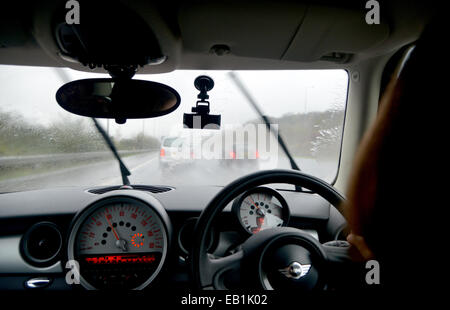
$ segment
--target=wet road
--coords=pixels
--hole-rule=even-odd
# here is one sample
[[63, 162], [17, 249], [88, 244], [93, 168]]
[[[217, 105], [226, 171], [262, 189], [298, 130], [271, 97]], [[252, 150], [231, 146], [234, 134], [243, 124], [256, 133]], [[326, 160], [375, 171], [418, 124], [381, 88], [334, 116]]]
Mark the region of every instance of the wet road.
[[[170, 185], [174, 186], [186, 184], [193, 185], [224, 185], [243, 175], [259, 169], [288, 168], [288, 161], [283, 158], [273, 161], [260, 161], [258, 166], [248, 166], [240, 164], [225, 165], [220, 161], [215, 160], [191, 162], [165, 169], [160, 166], [158, 151], [124, 157], [124, 162], [132, 174], [129, 178], [132, 184]], [[0, 192], [16, 191], [67, 186], [81, 186], [86, 187], [121, 184], [121, 178], [118, 164], [112, 157], [110, 160], [64, 169], [48, 173], [44, 173], [0, 181]], [[336, 168], [334, 162], [318, 162], [312, 159], [297, 158], [297, 162], [303, 171], [331, 181], [335, 174]]]

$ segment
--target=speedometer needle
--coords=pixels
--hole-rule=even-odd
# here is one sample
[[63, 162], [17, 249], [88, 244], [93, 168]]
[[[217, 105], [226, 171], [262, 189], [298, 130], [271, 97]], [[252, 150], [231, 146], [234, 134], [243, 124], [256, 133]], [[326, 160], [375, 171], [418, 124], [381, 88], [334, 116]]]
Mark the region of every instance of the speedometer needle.
[[108, 217], [106, 215], [105, 217], [107, 221], [109, 226], [113, 232], [116, 239], [116, 243], [115, 241], [116, 246], [124, 251], [127, 251], [127, 247], [126, 240], [121, 239], [111, 223]]
[[263, 210], [259, 207], [258, 206], [251, 197], [250, 195], [249, 198], [250, 198], [252, 203], [258, 210], [262, 211]]
[[116, 239], [119, 240], [120, 240], [120, 239], [117, 233], [111, 223], [108, 217], [105, 214], [105, 217], [107, 221], [109, 226], [112, 230], [114, 234]]

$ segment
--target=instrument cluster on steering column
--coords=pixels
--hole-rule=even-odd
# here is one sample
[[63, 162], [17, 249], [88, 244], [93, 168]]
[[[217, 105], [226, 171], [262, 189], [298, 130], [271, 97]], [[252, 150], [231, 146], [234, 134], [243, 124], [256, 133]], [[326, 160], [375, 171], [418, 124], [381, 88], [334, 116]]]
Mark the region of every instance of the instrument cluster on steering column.
[[149, 202], [129, 195], [125, 196], [112, 196], [98, 201], [81, 211], [74, 220], [68, 241], [68, 260], [75, 260], [78, 264], [81, 285], [88, 289], [112, 289], [116, 288], [141, 289], [150, 284], [160, 271], [164, 262], [168, 248], [170, 225], [167, 214], [156, 200]]
[[287, 226], [289, 220], [290, 212], [287, 204], [285, 200], [276, 190], [266, 187], [256, 187], [246, 192], [235, 199], [233, 203], [232, 210], [244, 230], [250, 234], [255, 234], [265, 229], [278, 227]]

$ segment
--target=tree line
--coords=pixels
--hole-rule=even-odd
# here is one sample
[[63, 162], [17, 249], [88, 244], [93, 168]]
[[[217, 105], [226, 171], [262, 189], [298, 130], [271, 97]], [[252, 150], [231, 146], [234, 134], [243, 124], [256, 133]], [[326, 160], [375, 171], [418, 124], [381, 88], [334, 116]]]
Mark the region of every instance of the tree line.
[[[26, 120], [21, 116], [11, 112], [5, 112], [0, 110], [0, 156], [10, 156], [63, 153], [89, 152], [98, 151], [106, 151], [108, 150], [104, 141], [93, 125], [90, 119], [79, 118], [77, 119], [66, 119], [55, 122], [48, 126], [32, 123]], [[157, 138], [140, 133], [135, 136], [130, 138], [112, 138], [119, 150], [137, 150], [153, 148], [158, 148], [160, 143]]]
[[[288, 114], [278, 118], [269, 117], [271, 124], [278, 124], [278, 129], [280, 134], [284, 140], [289, 150], [294, 157], [309, 157], [331, 159], [339, 155], [341, 144], [345, 111], [341, 109], [330, 109], [330, 110], [319, 112], [310, 112], [305, 114], [301, 113], [293, 114]], [[261, 120], [255, 120], [250, 123], [261, 123]]]
[[[108, 150], [104, 141], [93, 125], [90, 119], [85, 118], [67, 119], [55, 122], [48, 126], [30, 123], [19, 115], [9, 112], [0, 111], [0, 156], [11, 156], [26, 155], [104, 151]], [[332, 158], [339, 155], [343, 129], [344, 109], [332, 109], [321, 112], [310, 112], [306, 114], [288, 114], [278, 118], [270, 118], [270, 122], [278, 125], [279, 130], [293, 156], [301, 157]], [[159, 148], [161, 142], [157, 138], [141, 133], [129, 138], [111, 137], [119, 150], [137, 150], [155, 148]], [[261, 120], [254, 120], [249, 123], [261, 123]]]

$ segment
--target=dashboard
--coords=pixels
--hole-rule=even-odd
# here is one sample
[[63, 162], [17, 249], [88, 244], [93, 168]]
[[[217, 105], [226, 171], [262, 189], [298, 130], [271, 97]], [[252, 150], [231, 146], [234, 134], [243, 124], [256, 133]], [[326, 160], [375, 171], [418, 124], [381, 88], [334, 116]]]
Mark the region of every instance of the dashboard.
[[[193, 187], [141, 186], [130, 189], [122, 189], [118, 187], [74, 188], [62, 188], [0, 194], [0, 285], [0, 289], [90, 289], [150, 289], [154, 287], [193, 288], [188, 261], [194, 228], [198, 217], [207, 204], [223, 188], [216, 186]], [[268, 228], [287, 226], [302, 229], [323, 243], [340, 238], [345, 221], [338, 211], [321, 197], [313, 193], [279, 189], [273, 186], [255, 187], [235, 198], [224, 210], [208, 235], [208, 252], [217, 257], [229, 256], [250, 236]]]

